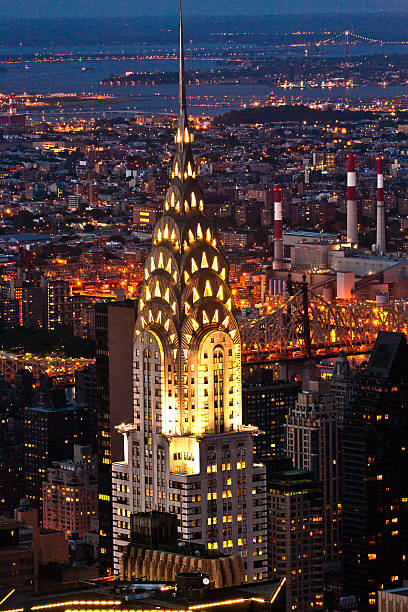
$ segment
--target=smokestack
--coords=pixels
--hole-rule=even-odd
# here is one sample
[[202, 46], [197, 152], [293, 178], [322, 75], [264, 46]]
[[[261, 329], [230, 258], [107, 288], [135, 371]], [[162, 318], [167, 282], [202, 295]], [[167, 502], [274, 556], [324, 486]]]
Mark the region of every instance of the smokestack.
[[383, 165], [383, 158], [379, 156], [376, 157], [377, 165], [377, 223], [376, 246], [377, 251], [381, 254], [385, 254], [386, 250], [385, 229], [384, 195]]
[[282, 191], [280, 186], [275, 185], [274, 190], [274, 254], [273, 269], [275, 270], [282, 269], [283, 265], [283, 251], [282, 228]]
[[15, 96], [13, 95], [12, 94], [9, 98], [9, 113], [10, 115], [14, 115], [17, 114], [17, 101]]
[[347, 242], [357, 245], [358, 243], [357, 218], [356, 186], [355, 155], [348, 155], [347, 158], [347, 238], [346, 236]]

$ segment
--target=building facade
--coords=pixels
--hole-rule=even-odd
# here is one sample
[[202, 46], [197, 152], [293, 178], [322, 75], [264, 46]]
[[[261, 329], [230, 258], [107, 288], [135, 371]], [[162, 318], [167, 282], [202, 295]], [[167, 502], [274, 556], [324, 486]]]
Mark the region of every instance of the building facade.
[[51, 466], [54, 461], [72, 457], [75, 444], [89, 439], [89, 432], [90, 416], [88, 407], [71, 404], [59, 406], [44, 406], [28, 407], [25, 412], [24, 425], [24, 465], [25, 487], [26, 496], [34, 507], [42, 508], [43, 481], [47, 474], [47, 468]]
[[89, 446], [74, 445], [74, 460], [55, 462], [47, 471], [47, 477], [43, 484], [43, 528], [63, 531], [67, 539], [74, 532], [78, 532], [81, 539], [90, 526], [91, 520], [97, 513], [98, 506], [97, 495], [97, 465]]
[[258, 369], [243, 379], [243, 423], [257, 426], [262, 431], [254, 440], [254, 449], [256, 457], [261, 460], [269, 457], [286, 455], [286, 417], [295, 404], [300, 389], [299, 383], [275, 379], [273, 371], [262, 369]]
[[119, 425], [119, 430], [124, 436], [124, 460], [112, 464], [114, 571], [118, 574], [120, 558], [129, 541], [130, 514], [156, 509], [177, 514], [180, 538], [203, 545], [208, 549], [243, 556], [247, 581], [265, 579], [267, 570], [266, 539], [266, 496], [265, 467], [253, 461], [253, 436], [257, 430], [242, 425], [241, 388], [241, 342], [228, 279], [228, 264], [218, 249], [213, 226], [204, 211], [203, 195], [196, 179], [196, 168], [191, 148], [192, 136], [188, 123], [186, 108], [182, 30], [180, 20], [180, 74], [179, 99], [180, 111], [176, 139], [176, 151], [171, 172], [171, 183], [166, 195], [163, 214], [154, 228], [152, 249], [145, 263], [144, 281], [140, 291], [134, 338], [133, 368], [134, 376], [134, 411], [132, 423]]
[[296, 469], [307, 470], [311, 471], [317, 481], [321, 481], [323, 489], [323, 499], [324, 557], [326, 564], [339, 560], [341, 533], [340, 528], [339, 465], [339, 447], [337, 414], [333, 395], [330, 390], [329, 381], [310, 381], [307, 389], [299, 393], [296, 404], [289, 412], [287, 419], [287, 453], [291, 458]]
[[408, 347], [404, 334], [389, 332], [379, 332], [377, 339], [366, 370], [357, 378], [355, 396], [353, 400], [350, 421], [343, 434], [342, 454], [343, 553], [342, 557], [344, 593], [357, 596], [359, 610], [376, 610], [378, 590], [402, 587], [408, 576], [407, 564], [408, 560], [408, 417], [406, 407], [408, 395]]
[[271, 464], [268, 468], [268, 554], [270, 579], [285, 579], [286, 599], [286, 612], [303, 612], [323, 607], [323, 508], [321, 483], [315, 480], [311, 472], [289, 469], [270, 473]]

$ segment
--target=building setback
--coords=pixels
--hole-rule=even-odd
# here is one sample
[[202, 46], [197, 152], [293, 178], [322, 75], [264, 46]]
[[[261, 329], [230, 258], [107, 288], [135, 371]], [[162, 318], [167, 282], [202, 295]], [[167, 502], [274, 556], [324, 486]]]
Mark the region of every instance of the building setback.
[[171, 172], [171, 184], [166, 194], [163, 214], [154, 228], [152, 249], [145, 263], [143, 284], [140, 288], [133, 357], [134, 387], [134, 407], [133, 422], [120, 425], [119, 430], [124, 436], [124, 459], [112, 464], [114, 572], [118, 575], [121, 557], [129, 541], [131, 514], [155, 509], [177, 514], [179, 538], [202, 545], [209, 550], [241, 555], [244, 560], [246, 579], [250, 581], [265, 579], [267, 572], [266, 535], [266, 496], [265, 467], [253, 460], [253, 437], [256, 429], [242, 424], [241, 387], [241, 341], [228, 280], [228, 264], [218, 249], [213, 226], [204, 211], [203, 195], [196, 178], [196, 167], [191, 148], [192, 134], [189, 128], [186, 106], [182, 28], [180, 19], [180, 57], [179, 118], [176, 136], [176, 150]]

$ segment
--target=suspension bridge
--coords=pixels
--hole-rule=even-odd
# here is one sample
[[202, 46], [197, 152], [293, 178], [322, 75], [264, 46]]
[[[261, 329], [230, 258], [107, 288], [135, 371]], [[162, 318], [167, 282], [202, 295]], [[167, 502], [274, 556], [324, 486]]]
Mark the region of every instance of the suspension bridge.
[[358, 44], [366, 44], [382, 46], [385, 45], [397, 45], [408, 46], [408, 41], [394, 40], [386, 40], [378, 39], [365, 35], [356, 33], [350, 30], [346, 30], [336, 34], [331, 34], [326, 38], [316, 42], [315, 47], [335, 45], [344, 45], [346, 46]]

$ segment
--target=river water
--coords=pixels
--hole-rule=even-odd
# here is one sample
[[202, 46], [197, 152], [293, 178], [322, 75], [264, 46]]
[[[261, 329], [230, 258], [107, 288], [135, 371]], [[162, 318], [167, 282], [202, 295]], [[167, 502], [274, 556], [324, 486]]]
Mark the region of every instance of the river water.
[[[103, 79], [127, 72], [151, 72], [155, 70], [177, 71], [177, 59], [122, 59], [121, 54], [148, 55], [159, 57], [173, 55], [173, 47], [137, 45], [133, 44], [124, 46], [104, 46], [102, 54], [98, 44], [75, 49], [75, 57], [82, 52], [82, 59], [61, 58], [57, 61], [37, 61], [23, 60], [10, 62], [10, 56], [16, 58], [18, 47], [0, 48], [0, 93], [9, 94], [34, 93], [38, 94], [67, 93], [81, 94], [88, 93], [118, 96], [122, 101], [105, 103], [103, 112], [174, 112], [177, 107], [177, 84], [167, 84], [148, 86], [113, 86], [100, 84]], [[320, 87], [285, 90], [272, 82], [265, 84], [242, 84], [194, 85], [188, 86], [189, 105], [192, 114], [213, 115], [256, 102], [262, 104], [276, 98], [291, 102], [299, 102], [367, 99], [400, 97], [408, 94], [408, 85], [381, 87], [366, 86], [347, 89], [338, 86], [330, 89]], [[196, 60], [187, 59], [185, 67], [205, 70], [216, 65], [213, 58], [224, 56], [226, 48], [211, 48], [187, 50]], [[73, 109], [40, 113], [46, 118], [53, 115], [92, 114], [101, 109], [101, 105], [82, 107], [78, 105]], [[367, 45], [353, 46], [353, 55], [362, 55], [375, 52], [390, 53], [408, 50], [401, 47], [371, 47]], [[24, 47], [24, 54], [26, 58], [35, 52], [70, 53], [70, 48], [34, 48]], [[271, 49], [251, 47], [251, 55], [271, 54]], [[343, 54], [344, 50], [340, 47], [328, 48], [328, 54]], [[248, 50], [245, 46], [237, 47], [237, 57], [244, 57]], [[100, 53], [98, 59], [89, 59], [89, 53]], [[117, 59], [105, 57], [114, 52]]]

